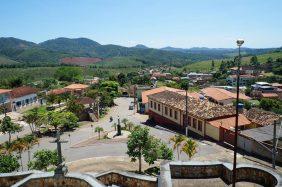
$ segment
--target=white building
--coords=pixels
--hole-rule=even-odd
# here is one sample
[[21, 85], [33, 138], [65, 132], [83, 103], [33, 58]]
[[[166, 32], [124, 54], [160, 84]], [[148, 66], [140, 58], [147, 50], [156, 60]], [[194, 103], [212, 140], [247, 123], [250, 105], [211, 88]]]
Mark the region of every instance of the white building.
[[12, 107], [11, 107], [13, 111], [15, 111], [20, 108], [33, 104], [36, 102], [37, 102], [37, 92], [38, 90], [34, 88], [27, 86], [23, 86], [14, 89], [10, 92], [11, 104]]

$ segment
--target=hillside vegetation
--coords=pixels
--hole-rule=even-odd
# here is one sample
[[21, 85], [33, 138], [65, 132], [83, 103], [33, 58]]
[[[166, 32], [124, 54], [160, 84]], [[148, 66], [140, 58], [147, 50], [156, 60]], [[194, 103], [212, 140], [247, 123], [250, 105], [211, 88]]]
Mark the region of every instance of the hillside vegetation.
[[[222, 60], [233, 60], [233, 58], [225, 58], [227, 59], [210, 60], [202, 61], [189, 64], [184, 67], [185, 68], [190, 71], [195, 71], [208, 72], [211, 70], [212, 62], [213, 60], [215, 65], [215, 70], [218, 70], [220, 66]], [[279, 52], [265, 53], [267, 54], [257, 55], [257, 57], [259, 62], [263, 64], [264, 63], [266, 62], [268, 58], [276, 59], [278, 58], [282, 58], [282, 51], [277, 51]], [[251, 57], [252, 56], [242, 57], [242, 64], [249, 64]]]
[[[117, 45], [102, 45], [95, 41], [85, 38], [78, 38], [74, 39], [66, 38], [59, 38], [46, 41], [38, 44], [31, 42], [14, 38], [0, 38], [0, 56], [4, 56], [9, 59], [31, 66], [40, 66], [48, 64], [54, 65], [58, 65], [61, 58], [68, 57], [90, 57], [106, 59], [108, 60], [104, 60], [105, 66], [113, 67], [128, 66], [135, 66], [144, 65], [144, 66], [169, 64], [175, 66], [181, 67], [194, 62], [210, 60], [211, 59], [220, 59], [229, 58], [231, 53], [232, 54], [236, 53], [236, 49], [223, 49], [201, 48], [181, 49], [177, 48], [165, 48], [161, 49], [149, 48], [142, 45], [138, 45], [134, 47], [125, 47]], [[255, 49], [243, 48], [241, 53], [255, 55], [276, 50], [272, 48], [264, 49]]]
[[15, 64], [19, 63], [19, 62], [6, 58], [8, 57], [0, 56], [0, 65], [5, 64]]

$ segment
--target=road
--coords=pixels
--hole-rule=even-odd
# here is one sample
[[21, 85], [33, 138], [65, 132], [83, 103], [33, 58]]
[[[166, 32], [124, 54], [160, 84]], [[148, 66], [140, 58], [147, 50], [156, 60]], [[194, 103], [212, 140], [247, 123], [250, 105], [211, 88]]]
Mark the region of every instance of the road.
[[[61, 137], [69, 142], [62, 145], [62, 151], [67, 163], [69, 162], [92, 157], [115, 156], [126, 156], [127, 147], [125, 141], [117, 142], [105, 141], [101, 141], [97, 143], [90, 143], [85, 146], [76, 146], [80, 143], [97, 136], [93, 131], [96, 126], [100, 126], [106, 131], [112, 131], [113, 129], [112, 125], [117, 122], [119, 116], [121, 121], [125, 117], [137, 125], [145, 126], [144, 123], [148, 120], [148, 115], [142, 115], [128, 109], [130, 102], [134, 100], [131, 98], [119, 98], [115, 99], [116, 106], [111, 108], [106, 116], [98, 122], [80, 122], [81, 127], [71, 132], [65, 132]], [[223, 147], [213, 142], [202, 140], [196, 140], [198, 144], [197, 154], [192, 158], [195, 160], [217, 160], [227, 162], [232, 162], [233, 158], [233, 151]], [[176, 133], [170, 130], [157, 126], [152, 127], [148, 126], [151, 134], [165, 142], [171, 147], [173, 146], [169, 142], [170, 137], [174, 136]], [[31, 156], [36, 150], [43, 149], [56, 149], [56, 144], [50, 142], [55, 138], [51, 137], [42, 137], [40, 141], [39, 145], [35, 145], [31, 150]], [[238, 157], [238, 163], [251, 163], [261, 165], [261, 164], [251, 161], [239, 154]], [[28, 155], [26, 151], [22, 154], [24, 169], [27, 170]], [[186, 161], [189, 158], [184, 153], [180, 153], [180, 160]], [[28, 125], [25, 129], [19, 136], [29, 132]], [[5, 134], [0, 136], [0, 141], [6, 138]], [[113, 122], [108, 121], [111, 115], [114, 119]], [[260, 161], [267, 167], [271, 164]], [[279, 166], [278, 170], [282, 170]], [[175, 151], [175, 158], [177, 154]]]

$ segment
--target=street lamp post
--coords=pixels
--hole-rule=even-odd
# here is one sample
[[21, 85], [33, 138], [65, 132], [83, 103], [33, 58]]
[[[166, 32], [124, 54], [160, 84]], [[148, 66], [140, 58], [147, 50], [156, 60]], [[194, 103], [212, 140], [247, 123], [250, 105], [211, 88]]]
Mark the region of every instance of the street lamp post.
[[236, 170], [237, 152], [237, 144], [238, 128], [238, 124], [239, 110], [238, 106], [239, 102], [239, 93], [240, 75], [240, 69], [241, 53], [240, 55], [241, 46], [243, 45], [244, 41], [245, 40], [239, 39], [237, 41], [237, 45], [239, 48], [239, 53], [237, 67], [237, 83], [236, 106], [236, 110], [235, 125], [235, 129], [234, 146], [234, 153], [233, 168], [232, 183], [232, 187], [235, 187], [236, 181]]

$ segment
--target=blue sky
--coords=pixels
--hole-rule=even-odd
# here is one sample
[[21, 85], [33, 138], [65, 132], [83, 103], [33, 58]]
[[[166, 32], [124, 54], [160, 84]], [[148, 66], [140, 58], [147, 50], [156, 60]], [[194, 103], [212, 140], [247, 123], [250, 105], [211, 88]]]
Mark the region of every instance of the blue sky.
[[245, 38], [245, 47], [278, 47], [282, 46], [282, 16], [281, 12], [282, 4], [282, 0], [13, 0], [9, 1], [1, 1], [0, 10], [0, 37], [6, 37], [10, 36], [32, 41], [37, 43], [49, 39], [60, 37], [68, 37], [72, 38], [85, 37], [92, 39], [102, 44], [115, 44], [127, 46], [133, 46], [140, 43], [151, 47], [163, 47], [168, 46], [188, 48], [191, 47], [235, 47], [235, 40], [238, 38]]

